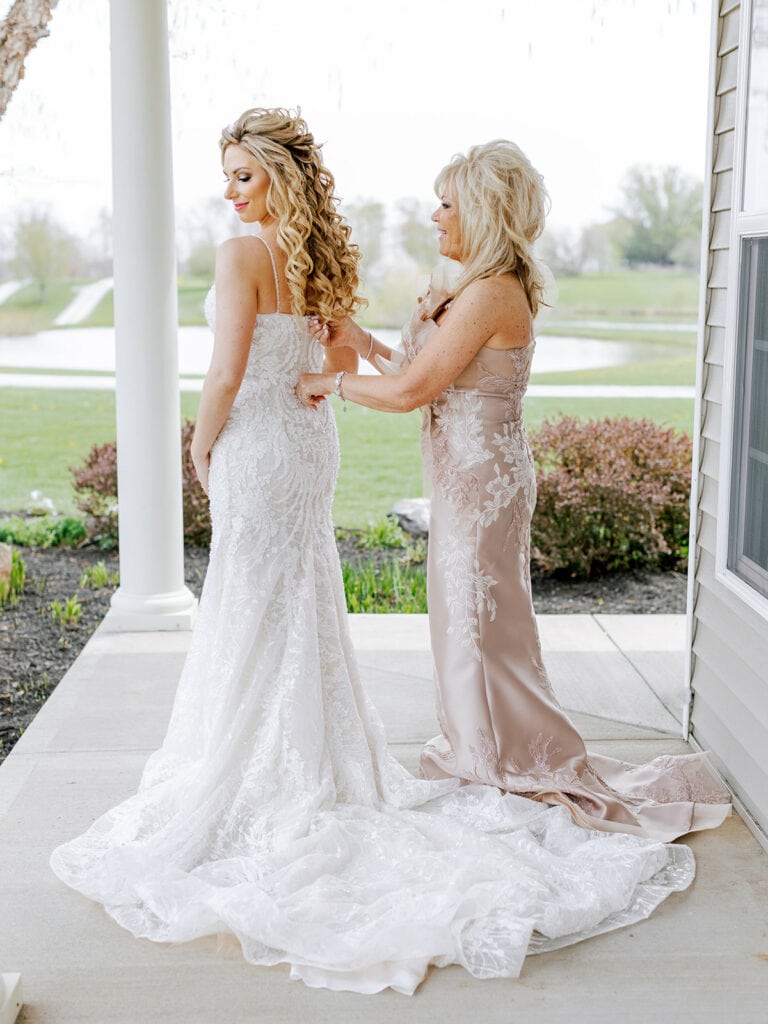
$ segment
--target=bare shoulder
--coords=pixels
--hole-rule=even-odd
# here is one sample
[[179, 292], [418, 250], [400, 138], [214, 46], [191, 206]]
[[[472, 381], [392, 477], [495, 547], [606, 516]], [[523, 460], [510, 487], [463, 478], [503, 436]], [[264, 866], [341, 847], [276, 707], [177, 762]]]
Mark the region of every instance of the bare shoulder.
[[482, 314], [484, 318], [498, 325], [512, 320], [530, 319], [530, 310], [525, 292], [516, 275], [504, 274], [477, 279], [469, 284], [454, 301], [451, 307], [457, 311], [472, 315]]
[[216, 274], [217, 280], [232, 278], [257, 282], [264, 273], [269, 261], [269, 255], [264, 244], [253, 236], [232, 237], [219, 244], [216, 251]]
[[467, 286], [454, 302], [452, 310], [468, 324], [473, 323], [482, 328], [486, 336], [485, 344], [500, 349], [522, 347], [530, 341], [531, 327], [531, 312], [525, 292], [517, 276], [512, 274], [504, 274], [478, 279]]
[[528, 304], [524, 289], [516, 275], [512, 274], [502, 274], [477, 279], [469, 284], [463, 293], [472, 302], [478, 304], [490, 304], [514, 309], [521, 306], [527, 310]]

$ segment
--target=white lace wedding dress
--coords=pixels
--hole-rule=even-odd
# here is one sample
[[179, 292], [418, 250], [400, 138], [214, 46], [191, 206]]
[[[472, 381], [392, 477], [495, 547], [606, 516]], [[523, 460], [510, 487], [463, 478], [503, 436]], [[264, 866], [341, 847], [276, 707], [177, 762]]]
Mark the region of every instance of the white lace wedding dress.
[[291, 975], [311, 985], [370, 993], [389, 987], [410, 995], [431, 965], [460, 964], [477, 978], [517, 976], [527, 953], [548, 950], [645, 918], [670, 892], [686, 888], [694, 874], [693, 854], [685, 847], [577, 828], [564, 807], [551, 807], [492, 787], [415, 779], [389, 755], [382, 725], [361, 684], [351, 644], [330, 512], [339, 453], [333, 413], [327, 402], [316, 411], [301, 407], [293, 391], [300, 370], [321, 368], [322, 354], [305, 325], [288, 314], [258, 315], [246, 374], [225, 428], [212, 451], [210, 482], [214, 538], [200, 610], [163, 747], [149, 758], [137, 793], [99, 818], [86, 833], [53, 851], [52, 868], [63, 881], [102, 905], [116, 921], [137, 936], [175, 943], [224, 932], [236, 934], [246, 958], [256, 964], [290, 963]]

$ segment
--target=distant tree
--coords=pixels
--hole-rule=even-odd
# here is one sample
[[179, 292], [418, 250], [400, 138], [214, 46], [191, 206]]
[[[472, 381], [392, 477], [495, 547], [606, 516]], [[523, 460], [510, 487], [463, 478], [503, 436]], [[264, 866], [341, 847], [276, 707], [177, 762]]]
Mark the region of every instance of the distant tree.
[[383, 203], [370, 199], [362, 199], [344, 203], [343, 212], [352, 230], [352, 239], [360, 248], [362, 255], [361, 264], [363, 276], [369, 277], [381, 261], [386, 220], [386, 211]]
[[546, 262], [555, 276], [575, 276], [581, 274], [584, 269], [585, 259], [581, 235], [572, 229], [560, 229], [547, 227], [536, 244], [536, 254]]
[[107, 208], [101, 208], [97, 216], [96, 222], [89, 233], [84, 246], [84, 261], [86, 272], [91, 275], [97, 275], [102, 278], [111, 275], [112, 271], [113, 248], [112, 241], [112, 214]]
[[605, 222], [588, 224], [581, 230], [581, 247], [584, 271], [608, 271], [617, 269], [622, 262], [621, 247], [621, 239], [626, 232], [626, 226], [623, 222], [619, 223], [615, 219]]
[[24, 75], [25, 60], [38, 41], [49, 34], [47, 27], [58, 0], [15, 0], [5, 18], [0, 24], [0, 119], [4, 115], [13, 93]]
[[179, 227], [182, 238], [182, 250], [184, 254], [182, 264], [185, 272], [193, 276], [213, 280], [215, 266], [215, 254], [217, 245], [230, 235], [238, 233], [239, 223], [233, 224], [231, 213], [227, 212], [226, 205], [218, 198], [211, 198], [196, 204], [182, 213], [179, 218]]
[[17, 218], [13, 233], [14, 271], [21, 277], [29, 277], [38, 285], [40, 302], [45, 302], [47, 286], [52, 279], [70, 273], [77, 255], [77, 246], [73, 237], [53, 219], [48, 211], [26, 215], [21, 215]]
[[435, 226], [431, 223], [432, 205], [412, 198], [402, 198], [397, 203], [397, 210], [400, 219], [398, 232], [400, 242], [404, 250], [414, 261], [419, 270], [428, 271], [438, 263], [439, 253]]
[[626, 230], [620, 244], [622, 256], [631, 265], [646, 263], [668, 265], [691, 260], [692, 250], [698, 255], [698, 240], [701, 228], [702, 186], [700, 182], [686, 175], [678, 167], [668, 166], [659, 169], [637, 165], [627, 172], [623, 185], [623, 202], [614, 212], [619, 220], [624, 222]]

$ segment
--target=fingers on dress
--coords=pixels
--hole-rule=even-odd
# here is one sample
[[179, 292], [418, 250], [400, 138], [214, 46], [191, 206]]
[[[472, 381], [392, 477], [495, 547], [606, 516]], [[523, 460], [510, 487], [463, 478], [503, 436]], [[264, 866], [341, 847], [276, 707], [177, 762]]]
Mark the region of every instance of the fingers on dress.
[[199, 612], [163, 746], [148, 759], [137, 793], [99, 818], [86, 833], [53, 851], [51, 865], [61, 880], [103, 905], [107, 913], [136, 936], [173, 943], [226, 932], [238, 937], [246, 959], [256, 964], [286, 963], [308, 985], [370, 993], [389, 987], [410, 995], [432, 965], [460, 964], [477, 978], [517, 976], [526, 954], [558, 947], [646, 917], [665, 896], [690, 884], [695, 868], [690, 850], [631, 835], [595, 832], [576, 827], [567, 811], [491, 787], [413, 778], [388, 752], [384, 729], [361, 684], [353, 655], [331, 514], [339, 453], [333, 411], [326, 401], [316, 411], [301, 406], [293, 391], [300, 371], [321, 369], [323, 353], [302, 320], [278, 313], [257, 316], [245, 378], [211, 457], [210, 488], [213, 535], [210, 563]]

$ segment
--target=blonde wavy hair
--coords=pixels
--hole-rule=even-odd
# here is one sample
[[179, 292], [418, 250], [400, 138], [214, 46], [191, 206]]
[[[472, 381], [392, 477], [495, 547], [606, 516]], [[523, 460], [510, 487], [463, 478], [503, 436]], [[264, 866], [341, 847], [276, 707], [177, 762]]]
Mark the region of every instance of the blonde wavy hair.
[[234, 144], [248, 150], [268, 174], [270, 182], [266, 202], [268, 213], [277, 220], [278, 239], [287, 256], [286, 274], [294, 316], [315, 314], [323, 321], [354, 313], [366, 301], [357, 295], [359, 250], [350, 240], [350, 227], [338, 212], [334, 178], [322, 161], [321, 152], [299, 111], [280, 108], [250, 108], [223, 130], [220, 141], [222, 158], [227, 147]]
[[470, 148], [467, 154], [457, 154], [438, 174], [434, 185], [437, 196], [452, 195], [457, 203], [463, 255], [462, 272], [453, 291], [454, 297], [476, 279], [513, 272], [518, 275], [534, 317], [542, 301], [544, 282], [533, 255], [533, 245], [543, 230], [550, 202], [543, 178], [516, 144], [508, 140], [500, 139]]

